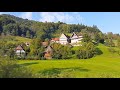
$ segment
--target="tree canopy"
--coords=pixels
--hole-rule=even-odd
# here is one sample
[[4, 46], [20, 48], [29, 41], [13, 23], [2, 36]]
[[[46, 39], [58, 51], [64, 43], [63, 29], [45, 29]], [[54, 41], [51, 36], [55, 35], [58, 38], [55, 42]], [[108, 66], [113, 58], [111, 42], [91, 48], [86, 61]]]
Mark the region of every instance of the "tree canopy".
[[53, 22], [44, 22], [46, 23], [30, 20], [24, 19], [11, 15], [7, 14], [3, 14], [1, 15], [0, 16], [0, 34], [4, 33], [6, 35], [22, 36], [24, 37], [31, 38], [39, 38], [44, 39], [48, 38], [50, 39], [57, 35], [60, 35], [61, 31], [63, 33], [81, 32], [85, 32], [92, 33], [101, 32], [97, 27], [96, 25], [92, 26], [86, 26], [82, 24], [67, 24], [59, 21], [55, 23]]

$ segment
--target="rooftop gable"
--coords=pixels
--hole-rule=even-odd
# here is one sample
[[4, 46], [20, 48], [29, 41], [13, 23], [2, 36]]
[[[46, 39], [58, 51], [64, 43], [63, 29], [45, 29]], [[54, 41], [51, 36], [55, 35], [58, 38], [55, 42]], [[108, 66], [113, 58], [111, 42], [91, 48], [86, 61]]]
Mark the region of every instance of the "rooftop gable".
[[46, 52], [53, 52], [53, 48], [50, 46], [48, 46], [45, 51]]
[[74, 31], [71, 37], [72, 38], [79, 38], [79, 37]]
[[16, 50], [23, 50], [22, 46], [20, 45], [19, 44], [16, 48]]
[[63, 32], [60, 37], [61, 38], [63, 38], [68, 39], [67, 34], [66, 36]]

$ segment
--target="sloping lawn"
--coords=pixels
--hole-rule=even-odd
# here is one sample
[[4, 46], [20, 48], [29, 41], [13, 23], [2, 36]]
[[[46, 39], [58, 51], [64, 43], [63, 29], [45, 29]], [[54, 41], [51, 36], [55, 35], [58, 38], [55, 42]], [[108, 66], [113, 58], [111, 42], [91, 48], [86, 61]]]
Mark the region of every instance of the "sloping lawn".
[[14, 40], [8, 40], [7, 43], [13, 43], [14, 44], [18, 42], [25, 42], [23, 43], [27, 42], [31, 42], [33, 40], [28, 38], [17, 36], [12, 36], [10, 37]]
[[54, 78], [54, 77], [59, 78], [70, 78], [68, 77], [77, 78], [120, 78], [120, 56], [119, 56], [115, 53], [116, 54], [109, 53], [107, 47], [101, 44], [98, 47], [102, 50], [103, 54], [92, 58], [91, 59], [87, 59], [79, 60], [80, 59], [71, 60], [73, 59], [69, 60], [22, 60], [18, 61], [19, 64], [30, 68], [31, 70], [32, 68], [33, 73], [40, 75], [40, 76], [37, 77]]

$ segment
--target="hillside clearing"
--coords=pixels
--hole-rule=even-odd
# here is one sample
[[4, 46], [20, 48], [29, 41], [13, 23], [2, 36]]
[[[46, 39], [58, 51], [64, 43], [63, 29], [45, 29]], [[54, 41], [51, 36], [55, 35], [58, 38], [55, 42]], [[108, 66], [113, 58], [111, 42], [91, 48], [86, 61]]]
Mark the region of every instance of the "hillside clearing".
[[17, 36], [7, 36], [9, 37], [6, 36], [1, 39], [8, 42], [6, 43], [13, 43], [14, 44], [20, 42], [25, 42], [23, 43], [27, 42], [31, 42], [33, 40], [28, 38]]

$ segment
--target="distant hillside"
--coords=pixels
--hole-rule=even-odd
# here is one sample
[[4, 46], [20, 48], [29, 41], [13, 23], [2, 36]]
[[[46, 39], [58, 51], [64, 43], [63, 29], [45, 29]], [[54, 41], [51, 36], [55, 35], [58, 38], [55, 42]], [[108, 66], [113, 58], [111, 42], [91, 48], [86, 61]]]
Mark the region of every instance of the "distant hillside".
[[25, 19], [18, 17], [17, 17], [13, 15], [7, 14], [4, 14], [0, 15], [0, 17], [4, 17], [15, 20], [15, 21], [20, 22], [33, 22], [31, 20]]
[[31, 20], [25, 19], [20, 18], [12, 15], [7, 14], [4, 14], [0, 15], [0, 34], [8, 35], [19, 36], [30, 38], [39, 38], [44, 39], [48, 38], [49, 39], [59, 35], [62, 33], [66, 33], [68, 34], [74, 32], [79, 33], [83, 32], [81, 33], [86, 32], [93, 35], [96, 33], [101, 32], [97, 27], [98, 26], [92, 25], [94, 26], [86, 26], [82, 24], [68, 24], [61, 22], [60, 21], [56, 23], [52, 22], [44, 22], [46, 23]]

